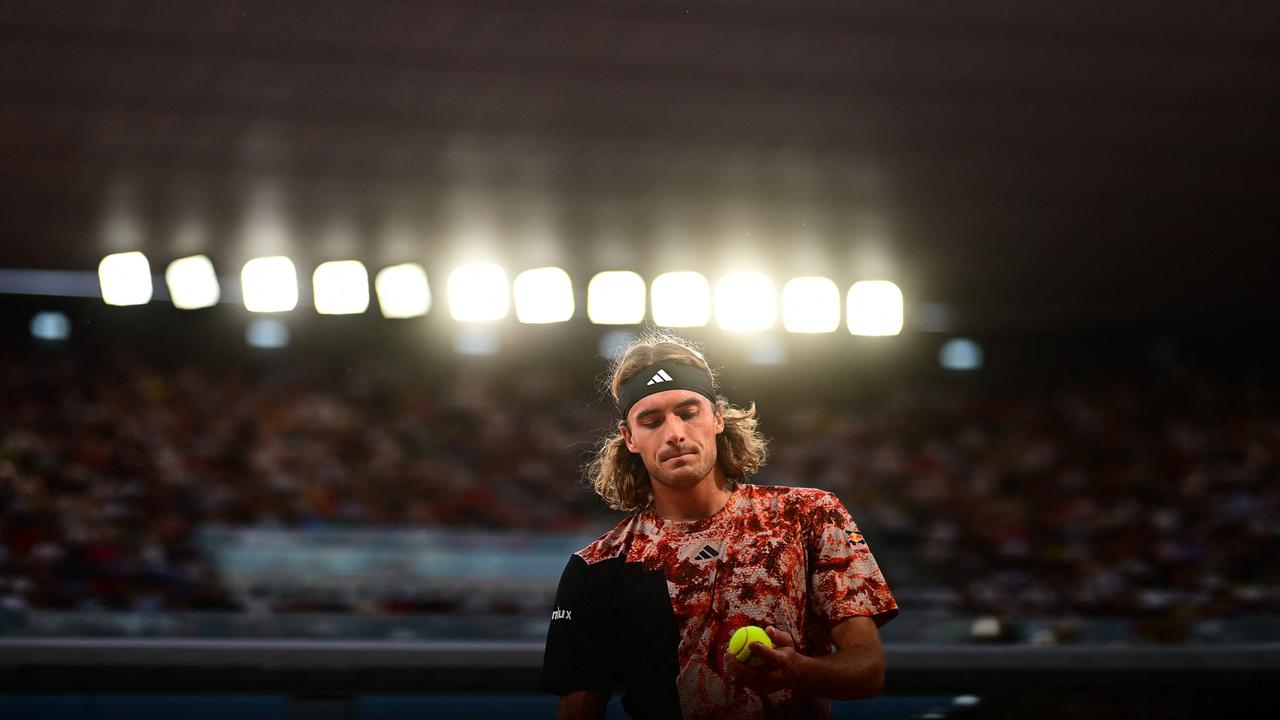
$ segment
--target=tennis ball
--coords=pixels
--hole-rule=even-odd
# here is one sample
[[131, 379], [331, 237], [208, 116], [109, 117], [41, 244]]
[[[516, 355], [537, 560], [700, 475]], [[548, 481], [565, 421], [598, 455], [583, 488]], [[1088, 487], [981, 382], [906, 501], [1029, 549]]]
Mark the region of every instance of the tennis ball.
[[740, 628], [733, 633], [729, 645], [729, 652], [740, 661], [754, 667], [761, 664], [760, 658], [752, 658], [750, 646], [751, 642], [758, 642], [768, 648], [772, 648], [773, 644], [764, 629], [753, 625], [749, 625]]

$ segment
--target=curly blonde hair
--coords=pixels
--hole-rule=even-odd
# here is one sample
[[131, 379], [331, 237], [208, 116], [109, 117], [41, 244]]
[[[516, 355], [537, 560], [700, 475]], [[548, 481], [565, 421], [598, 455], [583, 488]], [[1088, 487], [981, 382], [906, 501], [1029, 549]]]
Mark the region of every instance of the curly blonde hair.
[[[613, 510], [630, 511], [648, 507], [653, 499], [651, 480], [640, 456], [628, 450], [621, 429], [627, 418], [622, 418], [617, 428], [600, 441], [586, 470], [587, 478], [595, 491]], [[730, 483], [743, 482], [764, 465], [767, 456], [766, 441], [757, 428], [758, 422], [754, 402], [747, 408], [734, 408], [721, 396], [716, 402], [715, 410], [724, 420], [724, 431], [716, 437], [717, 463]], [[714, 385], [716, 376], [695, 344], [670, 333], [651, 331], [629, 345], [612, 365], [607, 390], [616, 406], [621, 385], [641, 369], [658, 362], [676, 362], [700, 368], [711, 375]]]

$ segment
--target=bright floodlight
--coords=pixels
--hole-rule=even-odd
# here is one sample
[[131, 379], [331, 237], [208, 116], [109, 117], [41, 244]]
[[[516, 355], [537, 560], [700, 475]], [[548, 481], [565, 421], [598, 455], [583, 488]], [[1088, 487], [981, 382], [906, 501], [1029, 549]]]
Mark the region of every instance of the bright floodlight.
[[241, 278], [243, 302], [246, 309], [252, 312], [277, 312], [290, 311], [296, 307], [298, 300], [298, 284], [294, 266], [289, 258], [281, 256], [272, 256], [253, 259], [247, 262], [242, 269]]
[[596, 274], [588, 283], [588, 298], [587, 313], [591, 322], [598, 324], [621, 324], [628, 325], [641, 323], [644, 319], [646, 290], [644, 281], [638, 274], [628, 271], [609, 271]]
[[173, 305], [180, 309], [197, 309], [215, 305], [220, 300], [220, 286], [213, 265], [208, 257], [200, 255], [173, 260], [166, 269], [165, 278]]
[[370, 302], [367, 270], [360, 261], [332, 261], [323, 263], [317, 267], [313, 274], [313, 289], [315, 309], [319, 314], [358, 314], [366, 311]]
[[656, 325], [670, 327], [686, 327], [705, 326], [710, 320], [710, 288], [706, 278], [696, 272], [671, 272], [660, 275], [654, 279], [651, 289], [652, 317]]
[[726, 275], [716, 285], [716, 309], [717, 321], [721, 328], [732, 331], [749, 332], [764, 330], [772, 327], [776, 320], [776, 296], [772, 280], [760, 273], [749, 272]]
[[574, 300], [571, 279], [565, 271], [556, 267], [545, 267], [525, 271], [516, 276], [513, 288], [517, 319], [523, 323], [550, 323], [563, 322], [572, 318], [574, 311]]
[[840, 290], [833, 281], [824, 277], [797, 277], [787, 282], [783, 289], [782, 297], [784, 329], [794, 333], [826, 333], [836, 331], [840, 322]]
[[388, 318], [408, 318], [424, 315], [429, 311], [431, 304], [430, 288], [426, 273], [420, 265], [413, 263], [406, 263], [385, 268], [378, 273], [375, 279], [375, 286], [382, 314]]
[[501, 319], [508, 314], [510, 302], [510, 291], [505, 270], [493, 263], [475, 263], [459, 266], [449, 275], [447, 288], [450, 311], [455, 320], [466, 322], [490, 321]]
[[151, 300], [153, 289], [149, 263], [144, 254], [140, 252], [127, 252], [108, 255], [104, 257], [100, 263], [98, 271], [102, 297], [106, 304], [120, 306], [145, 304]]
[[861, 281], [854, 284], [849, 290], [846, 310], [849, 332], [856, 335], [877, 336], [899, 335], [903, 326], [903, 296], [897, 285], [889, 281]]

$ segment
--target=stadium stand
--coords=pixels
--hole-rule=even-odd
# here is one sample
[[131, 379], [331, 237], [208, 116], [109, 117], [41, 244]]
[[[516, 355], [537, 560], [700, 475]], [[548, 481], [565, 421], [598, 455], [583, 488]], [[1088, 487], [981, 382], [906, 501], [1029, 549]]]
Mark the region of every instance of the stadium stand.
[[[536, 620], [554, 587], [554, 569], [519, 593], [496, 581], [515, 566], [548, 567], [615, 519], [579, 480], [594, 437], [611, 422], [609, 409], [586, 387], [541, 375], [476, 372], [443, 386], [409, 365], [370, 358], [340, 369], [285, 363], [265, 373], [187, 360], [172, 368], [119, 352], [106, 363], [73, 355], [8, 357], [0, 367], [6, 411], [0, 421], [0, 605], [10, 632], [57, 626], [60, 611], [148, 616], [190, 612], [380, 616], [470, 612]], [[818, 486], [838, 493], [862, 526], [899, 599], [933, 627], [933, 637], [1054, 642], [1125, 640], [1213, 642], [1278, 636], [1267, 616], [1280, 610], [1280, 580], [1271, 562], [1278, 544], [1280, 421], [1275, 386], [1180, 370], [1138, 379], [1117, 374], [1027, 391], [952, 383], [887, 386], [855, 403], [770, 398], [760, 406], [774, 455], [756, 483]], [[405, 557], [436, 556], [418, 584], [375, 582], [397, 541]], [[297, 559], [296, 572], [259, 572], [273, 553]], [[301, 560], [297, 548], [339, 548], [340, 555]], [[993, 617], [1001, 630], [974, 631], [974, 617]], [[449, 571], [448, 556], [456, 567], [473, 561], [489, 572]], [[903, 622], [902, 640], [922, 633]], [[534, 621], [513, 634], [535, 637]]]

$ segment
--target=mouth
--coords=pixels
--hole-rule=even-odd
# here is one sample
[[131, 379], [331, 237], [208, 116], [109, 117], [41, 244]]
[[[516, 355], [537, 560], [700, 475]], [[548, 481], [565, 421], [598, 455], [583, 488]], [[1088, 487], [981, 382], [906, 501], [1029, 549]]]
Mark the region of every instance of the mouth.
[[668, 461], [678, 459], [695, 454], [695, 451], [691, 450], [685, 450], [677, 453], [671, 454], [664, 458], [663, 461]]

